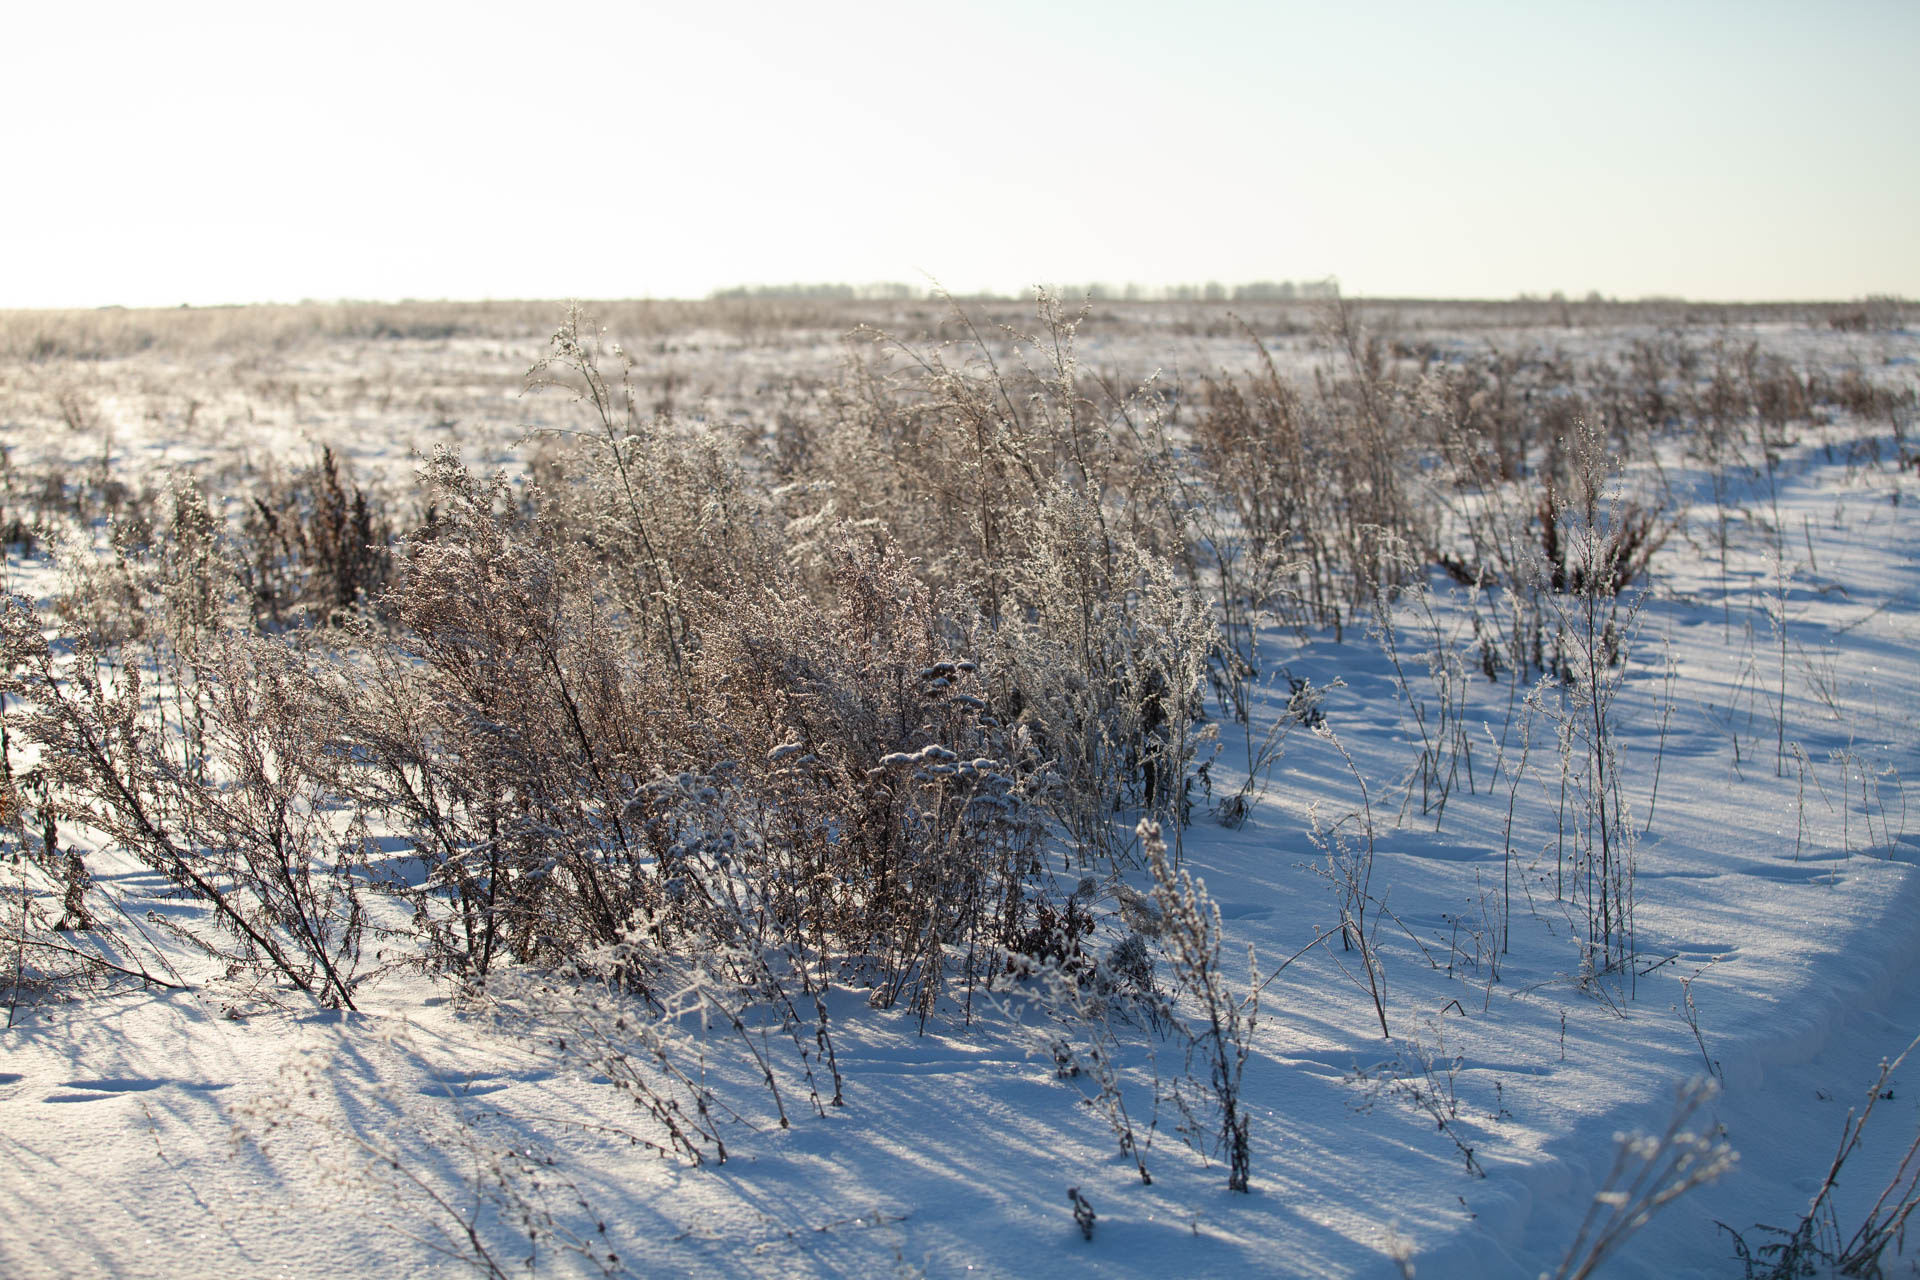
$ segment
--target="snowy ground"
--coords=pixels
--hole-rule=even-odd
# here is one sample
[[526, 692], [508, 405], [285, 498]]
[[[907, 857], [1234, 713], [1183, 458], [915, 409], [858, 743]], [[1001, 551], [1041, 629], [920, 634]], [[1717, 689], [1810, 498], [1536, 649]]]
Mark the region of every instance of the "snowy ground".
[[[1800, 1217], [1880, 1066], [1920, 1033], [1920, 800], [1909, 820], [1904, 780], [1920, 777], [1920, 477], [1899, 467], [1871, 424], [1841, 423], [1801, 436], [1775, 475], [1744, 479], [1724, 567], [1714, 540], [1714, 496], [1675, 460], [1665, 480], [1689, 508], [1636, 619], [1612, 721], [1636, 842], [1634, 978], [1582, 975], [1584, 918], [1552, 892], [1566, 831], [1552, 713], [1472, 668], [1462, 718], [1474, 749], [1440, 812], [1408, 775], [1420, 737], [1389, 662], [1372, 638], [1272, 635], [1251, 741], [1286, 710], [1286, 673], [1327, 686], [1326, 736], [1295, 729], [1236, 830], [1197, 812], [1183, 855], [1221, 910], [1232, 957], [1251, 944], [1263, 977], [1298, 955], [1264, 990], [1243, 1095], [1252, 1112], [1252, 1194], [1229, 1193], [1223, 1165], [1182, 1142], [1174, 1114], [1158, 1115], [1144, 1185], [1103, 1121], [1018, 1026], [1020, 1003], [933, 1022], [869, 1010], [857, 990], [833, 996], [844, 1108], [787, 1099], [793, 1126], [779, 1128], [746, 1060], [717, 1035], [706, 1067], [744, 1114], [728, 1128], [729, 1160], [692, 1167], [649, 1152], [647, 1120], [568, 1049], [487, 1021], [422, 979], [387, 980], [355, 1015], [287, 1009], [245, 1015], [146, 919], [184, 910], [155, 875], [102, 849], [90, 858], [98, 895], [178, 966], [187, 986], [21, 1005], [0, 1043], [0, 1274], [148, 1276], [462, 1275], [484, 1248], [509, 1275], [525, 1268], [533, 1222], [538, 1274], [594, 1274], [568, 1237], [635, 1276], [1400, 1275], [1398, 1254], [1425, 1280], [1551, 1274], [1608, 1176], [1618, 1132], [1662, 1129], [1679, 1083], [1707, 1074], [1723, 1086], [1688, 1127], [1740, 1152], [1732, 1172], [1666, 1207], [1602, 1272], [1620, 1276], [1741, 1275], [1728, 1225], [1755, 1247]], [[361, 467], [404, 468], [407, 451], [449, 436], [481, 460], [504, 455], [521, 425], [567, 406], [516, 397], [527, 349], [459, 343], [322, 348], [279, 358], [272, 395], [237, 373], [130, 359], [59, 375], [93, 379], [94, 435], [8, 425], [15, 462], [52, 450], [222, 465], [298, 436], [346, 445]], [[1336, 929], [1339, 894], [1315, 825], [1352, 836], [1370, 812], [1384, 1007], [1377, 1012], [1355, 954], [1313, 940]], [[1850, 1231], [1920, 1132], [1920, 1066], [1895, 1074], [1839, 1190], [1837, 1218]], [[825, 338], [772, 352], [703, 353], [688, 397], [724, 417], [807, 366], [828, 377], [836, 344]], [[1808, 359], [1870, 363], [1911, 380], [1920, 334], [1839, 335], [1784, 327], [1749, 335]], [[1415, 696], [1433, 698], [1431, 626], [1409, 605], [1400, 618], [1402, 660]], [[1248, 740], [1228, 721], [1212, 776], [1216, 799], [1240, 789]], [[1437, 576], [1430, 595], [1441, 636], [1467, 635], [1463, 595]], [[1152, 1119], [1143, 1031], [1125, 1077], [1137, 1120]], [[1605, 349], [1623, 334], [1542, 332], [1501, 339]], [[45, 560], [12, 555], [9, 589], [47, 590]], [[1098, 1213], [1090, 1241], [1074, 1225], [1070, 1186]], [[1131, 375], [1153, 359], [1145, 340], [1117, 362]], [[1176, 360], [1218, 364], [1223, 349], [1195, 344]], [[1916, 1271], [1920, 1242], [1887, 1269]]]

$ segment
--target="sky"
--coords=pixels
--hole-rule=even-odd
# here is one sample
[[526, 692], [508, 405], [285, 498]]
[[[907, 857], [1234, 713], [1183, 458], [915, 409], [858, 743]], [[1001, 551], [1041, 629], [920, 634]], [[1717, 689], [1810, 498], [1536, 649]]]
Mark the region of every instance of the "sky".
[[1920, 4], [1915, 0], [1379, 3], [1062, 0], [914, 5], [826, 0], [711, 4], [575, 1], [538, 18], [522, 3], [19, 3], [6, 6], [0, 62], [0, 308], [402, 298], [696, 297], [738, 284], [893, 281], [1015, 293], [1033, 285], [1337, 280], [1350, 295], [1502, 298], [1524, 293], [1731, 300], [1920, 295]]

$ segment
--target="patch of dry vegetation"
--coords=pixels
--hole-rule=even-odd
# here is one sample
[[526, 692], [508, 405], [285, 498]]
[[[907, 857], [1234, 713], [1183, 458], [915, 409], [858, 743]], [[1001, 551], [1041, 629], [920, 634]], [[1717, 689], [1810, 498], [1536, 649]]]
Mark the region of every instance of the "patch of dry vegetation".
[[[341, 1007], [395, 963], [433, 971], [531, 1026], [573, 1021], [573, 1039], [663, 1127], [662, 1148], [692, 1159], [725, 1158], [709, 1086], [685, 1065], [673, 1028], [692, 1015], [733, 1027], [784, 1120], [798, 1080], [816, 1108], [840, 1097], [824, 995], [848, 986], [920, 1020], [972, 1017], [983, 990], [1051, 973], [1052, 1011], [1077, 1011], [1079, 1056], [1104, 1071], [1116, 999], [1188, 1047], [1169, 1096], [1247, 1190], [1252, 1150], [1239, 1088], [1261, 987], [1222, 978], [1219, 917], [1180, 864], [1181, 830], [1207, 802], [1213, 737], [1245, 720], [1264, 627], [1372, 633], [1387, 647], [1420, 727], [1422, 812], [1435, 811], [1473, 759], [1456, 692], [1476, 671], [1556, 726], [1567, 864], [1555, 890], [1587, 927], [1588, 978], [1630, 970], [1634, 949], [1633, 823], [1620, 794], [1608, 707], [1628, 657], [1635, 596], [1676, 525], [1670, 493], [1618, 494], [1618, 467], [1682, 436], [1713, 474], [1771, 475], [1786, 438], [1832, 414], [1889, 427], [1895, 453], [1862, 466], [1911, 466], [1912, 391], [1858, 370], [1798, 369], [1729, 343], [1665, 331], [1583, 364], [1536, 346], [1463, 357], [1423, 339], [1411, 303], [1275, 308], [1263, 319], [1148, 311], [1101, 320], [1042, 295], [1037, 309], [876, 301], [839, 377], [745, 425], [666, 410], [629, 355], [576, 312], [556, 332], [530, 383], [575, 404], [529, 440], [517, 475], [476, 471], [449, 445], [424, 458], [411, 493], [359, 476], [332, 448], [222, 474], [224, 510], [199, 479], [41, 462], [5, 471], [3, 527], [14, 546], [59, 546], [65, 585], [48, 601], [11, 598], [0, 621], [9, 824], [36, 871], [13, 930], [15, 979], [87, 915], [85, 867], [29, 828], [58, 820], [127, 851], [205, 909], [199, 923], [170, 926], [231, 980]], [[35, 366], [354, 342], [520, 341], [550, 311], [541, 303], [0, 315], [0, 357]], [[1080, 353], [1104, 324], [1236, 325], [1254, 352], [1247, 371], [1183, 382], [1090, 369]], [[845, 329], [851, 311], [816, 301], [609, 305], [598, 318], [633, 344], [708, 325], [747, 346], [781, 332]], [[1335, 938], [1359, 952], [1385, 1035], [1369, 801], [1363, 829], [1317, 830], [1344, 898]], [[1392, 616], [1438, 571], [1466, 589], [1471, 635], [1455, 646], [1435, 627], [1434, 720], [1400, 665]], [[32, 411], [88, 433], [97, 405], [58, 378], [34, 384]], [[1256, 335], [1312, 327], [1322, 358], [1308, 378], [1286, 371]], [[1146, 1178], [1132, 1119], [1106, 1076], [1093, 1091]], [[1095, 920], [1090, 902], [1129, 869], [1155, 886]], [[1492, 332], [1532, 313], [1452, 305]], [[1556, 308], [1563, 324], [1619, 322], [1595, 302]], [[1331, 737], [1299, 682], [1297, 723]]]

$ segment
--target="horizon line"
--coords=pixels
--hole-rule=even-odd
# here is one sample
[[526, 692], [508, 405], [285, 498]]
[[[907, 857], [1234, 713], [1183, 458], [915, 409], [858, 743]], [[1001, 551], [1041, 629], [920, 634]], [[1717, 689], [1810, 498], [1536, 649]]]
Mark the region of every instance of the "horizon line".
[[[1562, 291], [1508, 295], [1430, 295], [1347, 291], [1320, 281], [1304, 283], [1255, 281], [1230, 284], [1212, 282], [1161, 286], [1093, 283], [1058, 287], [1037, 285], [1020, 291], [919, 289], [890, 282], [856, 285], [837, 283], [726, 286], [698, 294], [591, 295], [575, 293], [417, 297], [305, 297], [292, 301], [268, 298], [215, 302], [0, 305], [0, 314], [197, 311], [366, 306], [479, 306], [564, 303], [641, 304], [932, 302], [1032, 302], [1044, 291], [1055, 300], [1101, 304], [1264, 305], [1311, 304], [1339, 299], [1354, 302], [1418, 305], [1547, 305], [1575, 307], [1668, 305], [1725, 307], [1841, 306], [1879, 303], [1905, 307], [1917, 301], [1892, 290], [1846, 296], [1710, 298], [1675, 294], [1605, 295], [1596, 290], [1575, 297]], [[1277, 286], [1290, 286], [1291, 292], [1277, 292]]]

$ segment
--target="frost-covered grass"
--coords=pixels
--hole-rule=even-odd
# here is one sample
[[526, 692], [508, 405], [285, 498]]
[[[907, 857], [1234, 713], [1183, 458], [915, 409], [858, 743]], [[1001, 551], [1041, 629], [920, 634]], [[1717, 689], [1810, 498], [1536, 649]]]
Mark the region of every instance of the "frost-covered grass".
[[[1082, 315], [1041, 307], [608, 307], [606, 333], [532, 305], [6, 318], [5, 441], [7, 795], [4, 1272], [11, 1274], [972, 1274], [1583, 1275], [1769, 1274], [1783, 1263], [1904, 1269], [1905, 1156], [1920, 1126], [1898, 1056], [1920, 1030], [1915, 818], [1905, 812], [1920, 717], [1915, 335], [1841, 314], [1336, 306], [1247, 315], [1161, 304]], [[1834, 1178], [1849, 1111], [1875, 1109]]]

